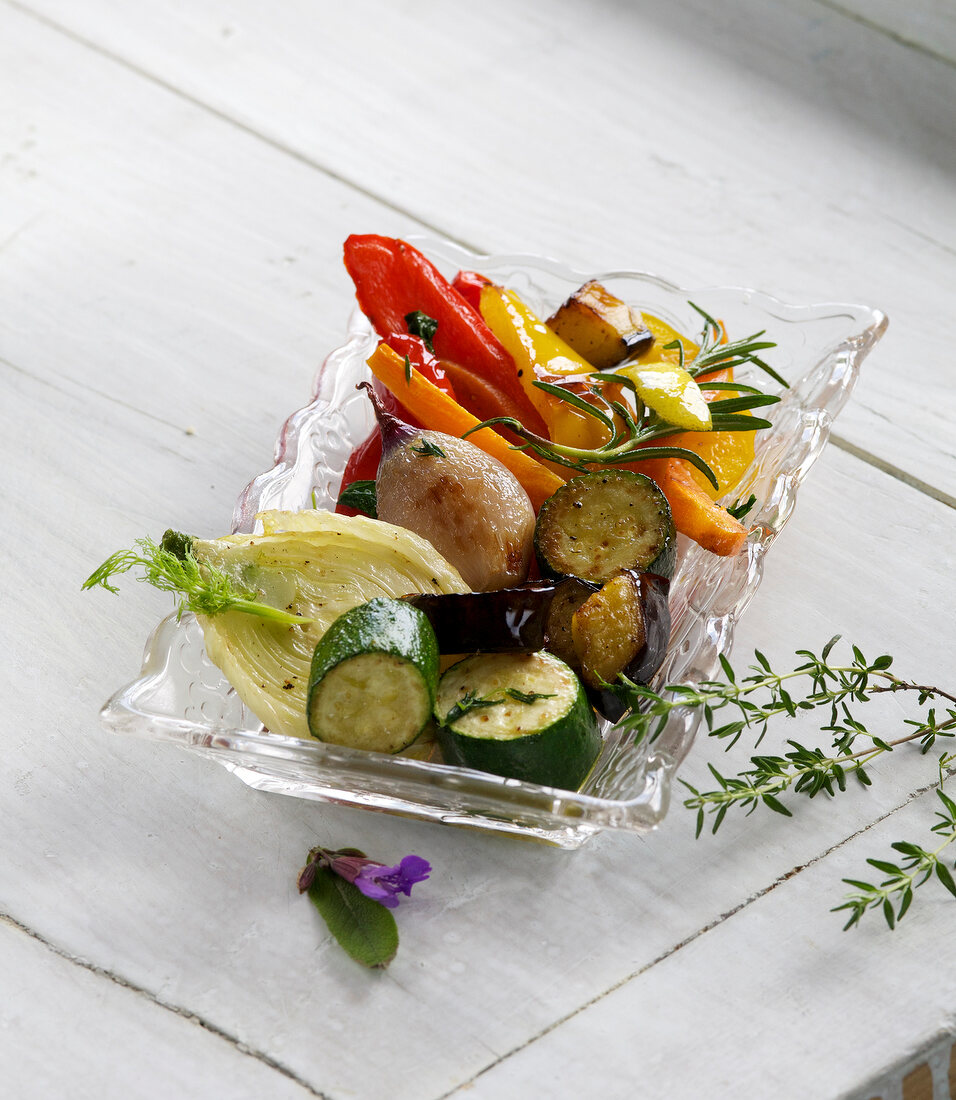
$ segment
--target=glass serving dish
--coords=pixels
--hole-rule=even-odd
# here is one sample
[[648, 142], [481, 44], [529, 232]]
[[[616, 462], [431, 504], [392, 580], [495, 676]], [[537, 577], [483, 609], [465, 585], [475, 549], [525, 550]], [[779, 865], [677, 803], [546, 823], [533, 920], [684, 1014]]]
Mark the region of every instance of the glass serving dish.
[[[565, 791], [404, 756], [391, 756], [271, 734], [250, 711], [205, 654], [201, 628], [191, 614], [164, 618], [148, 639], [141, 676], [112, 696], [100, 713], [105, 724], [115, 732], [169, 741], [214, 760], [257, 789], [536, 838], [570, 849], [608, 827], [642, 831], [656, 827], [667, 811], [672, 776], [691, 747], [699, 718], [694, 712], [674, 711], [664, 731], [650, 743], [637, 743], [620, 729], [608, 728], [599, 761], [580, 791]], [[699, 681], [716, 673], [719, 655], [730, 651], [735, 624], [753, 597], [761, 579], [763, 558], [792, 513], [799, 485], [826, 444], [833, 420], [849, 398], [863, 360], [885, 329], [887, 320], [881, 312], [850, 304], [787, 305], [756, 291], [738, 288], [681, 288], [653, 275], [626, 271], [586, 275], [543, 257], [475, 255], [446, 242], [414, 240], [448, 277], [460, 268], [473, 268], [512, 288], [544, 317], [588, 278], [597, 278], [618, 296], [692, 335], [700, 330], [700, 318], [688, 304], [690, 300], [724, 322], [733, 339], [763, 330], [778, 344], [767, 357], [790, 384], [780, 403], [763, 412], [774, 426], [756, 436], [756, 460], [723, 502], [757, 497], [747, 521], [753, 526], [744, 551], [735, 558], [718, 558], [684, 539], [669, 599], [673, 624], [668, 654], [654, 684]], [[348, 455], [369, 433], [374, 419], [368, 398], [354, 386], [369, 375], [365, 361], [377, 342], [366, 319], [357, 310], [350, 319], [346, 343], [328, 356], [316, 376], [313, 401], [290, 416], [277, 439], [274, 467], [254, 479], [239, 495], [233, 518], [233, 531], [254, 531], [256, 514], [264, 509], [333, 508]], [[774, 384], [754, 367], [761, 388]], [[754, 380], [738, 371], [739, 381]]]

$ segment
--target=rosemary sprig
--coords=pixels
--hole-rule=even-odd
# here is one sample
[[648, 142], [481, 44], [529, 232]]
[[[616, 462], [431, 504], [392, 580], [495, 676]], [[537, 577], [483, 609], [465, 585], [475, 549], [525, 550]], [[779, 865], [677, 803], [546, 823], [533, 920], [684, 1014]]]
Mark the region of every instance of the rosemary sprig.
[[[738, 678], [725, 656], [720, 658], [724, 678], [688, 685], [669, 685], [659, 693], [625, 679], [615, 688], [632, 710], [622, 723], [638, 740], [659, 735], [674, 710], [700, 708], [708, 734], [732, 747], [748, 730], [760, 745], [773, 718], [822, 708], [828, 719], [820, 728], [833, 736], [829, 750], [788, 739], [789, 752], [751, 755], [750, 766], [731, 776], [708, 764], [717, 787], [704, 791], [681, 779], [688, 793], [683, 805], [696, 812], [696, 835], [700, 836], [709, 818], [714, 834], [735, 806], [750, 815], [760, 806], [790, 818], [793, 812], [781, 799], [787, 794], [834, 797], [845, 790], [852, 775], [864, 786], [872, 784], [867, 768], [875, 759], [907, 743], [916, 743], [923, 754], [930, 752], [938, 738], [956, 738], [956, 704], [956, 695], [937, 687], [902, 679], [890, 671], [893, 659], [885, 654], [869, 661], [854, 645], [850, 664], [830, 663], [830, 655], [840, 638], [834, 637], [819, 654], [799, 649], [800, 665], [791, 671], [778, 673], [758, 650], [748, 675]], [[931, 850], [905, 840], [891, 846], [904, 857], [900, 865], [884, 860], [867, 861], [887, 877], [877, 885], [857, 879], [844, 880], [858, 891], [833, 911], [850, 910], [847, 928], [857, 924], [868, 909], [880, 909], [891, 929], [909, 908], [914, 890], [934, 875], [956, 896], [956, 885], [942, 854], [956, 838], [956, 803], [939, 788], [937, 793], [945, 811], [932, 829], [943, 836], [943, 843]], [[870, 732], [851, 709], [883, 693], [915, 693], [921, 706], [934, 702], [919, 719], [906, 719], [909, 731], [890, 741]], [[956, 753], [942, 756], [939, 762], [939, 787], [953, 770]], [[728, 722], [718, 715], [728, 707], [734, 715]], [[801, 680], [808, 686], [803, 692], [795, 690]]]
[[[525, 441], [515, 449], [526, 449], [551, 462], [585, 473], [590, 467], [674, 457], [686, 460], [703, 473], [716, 490], [719, 486], [713, 470], [701, 456], [688, 448], [668, 445], [647, 446], [685, 431], [644, 406], [634, 381], [622, 374], [597, 371], [572, 379], [573, 385], [534, 380], [534, 386], [597, 421], [610, 437], [598, 448], [582, 448], [558, 443], [532, 432], [513, 417], [497, 417], [484, 421], [465, 434], [502, 424]], [[686, 369], [694, 378], [709, 371], [753, 363], [785, 387], [786, 381], [756, 354], [777, 345], [762, 338], [762, 332], [737, 341], [724, 343], [722, 326], [696, 305], [688, 303], [705, 319], [698, 352]], [[709, 403], [713, 431], [755, 431], [772, 426], [768, 420], [743, 413], [779, 402], [779, 398], [747, 384], [702, 382], [705, 388], [735, 390], [736, 396]], [[629, 391], [632, 405], [609, 397], [606, 387], [609, 383]], [[676, 347], [684, 367], [684, 347], [679, 340], [666, 347]]]

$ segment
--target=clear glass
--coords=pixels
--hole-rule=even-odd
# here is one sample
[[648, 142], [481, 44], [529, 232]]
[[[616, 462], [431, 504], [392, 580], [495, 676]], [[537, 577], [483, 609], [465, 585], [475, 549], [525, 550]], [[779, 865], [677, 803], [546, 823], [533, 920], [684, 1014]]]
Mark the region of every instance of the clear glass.
[[[148, 639], [141, 676], [115, 694], [102, 709], [103, 722], [115, 732], [171, 741], [220, 762], [253, 788], [413, 816], [444, 823], [521, 834], [573, 849], [607, 826], [642, 831], [655, 827], [666, 813], [672, 776], [692, 745], [699, 717], [677, 711], [652, 745], [638, 744], [619, 730], [609, 728], [598, 764], [581, 791], [569, 792], [402, 756], [390, 756], [275, 735], [265, 730], [206, 656], [199, 624], [189, 615], [164, 619]], [[849, 398], [863, 360], [885, 329], [887, 320], [879, 311], [848, 304], [787, 305], [753, 290], [723, 287], [683, 289], [653, 275], [624, 271], [585, 276], [548, 259], [525, 256], [477, 256], [445, 242], [415, 241], [449, 277], [460, 267], [476, 269], [513, 288], [545, 317], [587, 278], [596, 277], [617, 295], [693, 335], [701, 321], [688, 304], [692, 300], [723, 321], [734, 338], [765, 330], [778, 346], [770, 353], [772, 364], [792, 384], [768, 415], [774, 427], [757, 435], [756, 459], [726, 501], [756, 495], [746, 550], [734, 558], [719, 558], [685, 541], [670, 597], [673, 628], [668, 654], [655, 683], [693, 682], [714, 675], [720, 654], [730, 651], [735, 624], [753, 597], [761, 579], [763, 558], [792, 513], [799, 485], [826, 444], [833, 420]], [[366, 320], [358, 311], [350, 319], [347, 342], [328, 357], [316, 376], [313, 402], [289, 416], [277, 441], [274, 467], [254, 479], [239, 495], [232, 529], [253, 531], [257, 511], [301, 508], [332, 507], [350, 450], [366, 437], [373, 421], [370, 404], [354, 383], [368, 375], [365, 361], [376, 343]]]

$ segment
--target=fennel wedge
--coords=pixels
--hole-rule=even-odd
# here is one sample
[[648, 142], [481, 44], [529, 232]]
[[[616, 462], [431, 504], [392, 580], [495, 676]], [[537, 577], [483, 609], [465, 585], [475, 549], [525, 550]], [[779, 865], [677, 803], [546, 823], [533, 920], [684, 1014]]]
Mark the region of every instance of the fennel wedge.
[[[306, 739], [310, 738], [305, 706], [314, 649], [330, 625], [345, 611], [378, 597], [398, 597], [413, 593], [459, 593], [469, 591], [458, 572], [424, 539], [407, 530], [365, 517], [347, 517], [323, 511], [291, 512], [270, 511], [259, 514], [262, 534], [236, 534], [213, 540], [165, 538], [162, 548], [143, 539], [142, 551], [117, 554], [95, 572], [86, 585], [109, 587], [110, 577], [142, 565], [146, 582], [187, 595], [180, 606], [196, 611], [209, 659], [220, 669], [245, 704], [274, 733]], [[227, 594], [229, 602], [215, 604], [215, 613], [204, 613], [204, 586]], [[185, 591], [176, 568], [176, 554], [182, 555], [192, 587]]]

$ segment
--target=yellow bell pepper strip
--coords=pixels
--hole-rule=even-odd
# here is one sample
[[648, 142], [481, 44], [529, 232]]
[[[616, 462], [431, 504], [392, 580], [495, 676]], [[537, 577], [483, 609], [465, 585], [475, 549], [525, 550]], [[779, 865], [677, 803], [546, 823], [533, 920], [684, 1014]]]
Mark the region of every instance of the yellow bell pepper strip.
[[592, 449], [601, 445], [609, 437], [606, 429], [597, 421], [573, 406], [536, 387], [535, 381], [552, 383], [586, 398], [588, 379], [595, 369], [542, 322], [513, 292], [490, 283], [480, 290], [480, 310], [482, 318], [514, 360], [524, 392], [545, 422], [551, 440], [564, 445]]
[[[670, 361], [682, 366], [684, 362], [691, 362], [699, 351], [699, 345], [678, 331], [662, 319], [642, 311], [643, 320], [655, 338], [650, 350], [639, 357], [639, 362], [644, 363], [659, 361]], [[677, 342], [683, 350], [683, 358], [679, 348], [673, 346]]]
[[[413, 368], [406, 374], [405, 361], [386, 344], [381, 344], [367, 361], [371, 371], [396, 397], [424, 427], [460, 437], [477, 427], [480, 421]], [[522, 451], [513, 449], [504, 438], [490, 428], [482, 428], [467, 437], [474, 443], [509, 469], [525, 489], [535, 510], [563, 484], [565, 479]]]

